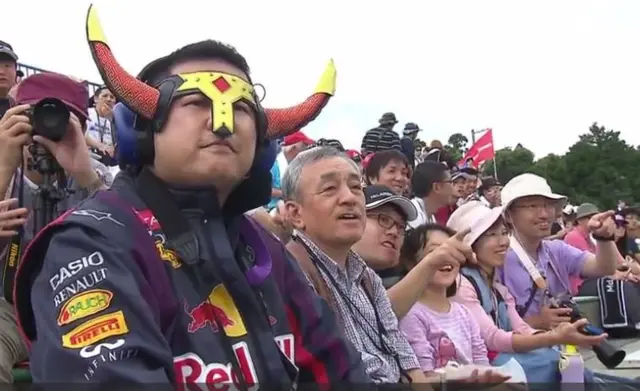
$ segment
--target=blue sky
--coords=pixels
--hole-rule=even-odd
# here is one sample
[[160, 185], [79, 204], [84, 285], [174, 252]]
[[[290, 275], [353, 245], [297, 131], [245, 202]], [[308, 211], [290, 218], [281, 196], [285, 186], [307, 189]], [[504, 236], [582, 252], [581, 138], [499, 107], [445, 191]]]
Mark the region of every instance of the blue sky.
[[[288, 106], [302, 100], [312, 91], [328, 59], [334, 57], [338, 71], [338, 92], [320, 117], [306, 129], [311, 137], [339, 138], [345, 146], [358, 148], [364, 132], [375, 125], [382, 112], [394, 111], [401, 123], [416, 122], [424, 129], [420, 138], [446, 140], [451, 133], [461, 132], [468, 136], [471, 128], [493, 127], [496, 147], [513, 146], [520, 142], [541, 157], [548, 153], [563, 153], [595, 121], [622, 132], [623, 137], [633, 144], [640, 144], [640, 0], [493, 1], [475, 0], [370, 2], [361, 0], [309, 2], [282, 0], [229, 2], [211, 1], [154, 2], [143, 0], [96, 0], [106, 35], [118, 60], [132, 73], [136, 73], [148, 62], [185, 44], [212, 37], [235, 45], [251, 64], [254, 79], [267, 87], [266, 107]], [[84, 20], [89, 1], [27, 0], [2, 4], [4, 18], [0, 26], [0, 39], [10, 42], [25, 63], [98, 82], [99, 78], [85, 41]]]

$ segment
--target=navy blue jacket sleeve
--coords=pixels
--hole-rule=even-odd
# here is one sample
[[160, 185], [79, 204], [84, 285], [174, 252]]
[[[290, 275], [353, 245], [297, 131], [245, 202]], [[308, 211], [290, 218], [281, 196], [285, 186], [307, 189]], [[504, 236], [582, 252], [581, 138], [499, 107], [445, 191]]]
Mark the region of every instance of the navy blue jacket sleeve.
[[289, 322], [294, 332], [296, 344], [295, 353], [295, 360], [300, 369], [300, 383], [312, 382], [321, 384], [345, 382], [354, 383], [370, 383], [371, 381], [366, 374], [360, 355], [341, 331], [341, 327], [331, 309], [325, 301], [312, 290], [308, 281], [296, 262], [289, 253], [285, 250], [285, 266], [286, 292], [285, 298]]
[[37, 334], [37, 339], [33, 342], [31, 356], [31, 370], [35, 382], [108, 382], [168, 383], [173, 375], [173, 361], [171, 351], [162, 332], [157, 313], [147, 299], [149, 294], [148, 284], [133, 258], [132, 252], [121, 249], [99, 233], [76, 225], [62, 225], [53, 235], [46, 253], [41, 271], [37, 275], [32, 286], [31, 295]]

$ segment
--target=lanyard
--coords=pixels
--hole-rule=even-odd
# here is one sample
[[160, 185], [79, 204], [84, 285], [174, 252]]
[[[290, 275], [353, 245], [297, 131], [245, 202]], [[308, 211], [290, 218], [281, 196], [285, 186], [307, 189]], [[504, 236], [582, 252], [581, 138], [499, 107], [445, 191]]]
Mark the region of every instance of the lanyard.
[[[13, 236], [6, 250], [6, 255], [3, 274], [2, 278], [3, 282], [4, 297], [9, 303], [13, 304], [13, 293], [14, 283], [22, 250], [22, 242], [24, 235], [24, 228], [20, 227], [17, 235]], [[18, 192], [18, 207], [23, 207], [24, 177], [23, 171], [19, 170], [14, 176], [10, 194], [12, 196]], [[15, 178], [19, 175], [19, 179]]]

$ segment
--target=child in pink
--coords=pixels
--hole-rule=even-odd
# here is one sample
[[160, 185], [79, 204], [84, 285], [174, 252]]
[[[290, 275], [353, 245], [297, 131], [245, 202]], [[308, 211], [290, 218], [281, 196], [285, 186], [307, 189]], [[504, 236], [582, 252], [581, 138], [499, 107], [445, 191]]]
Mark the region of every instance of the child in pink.
[[[457, 263], [441, 267], [435, 272], [423, 295], [400, 322], [400, 329], [404, 332], [416, 355], [423, 371], [428, 375], [452, 362], [462, 365], [471, 364], [489, 366], [486, 346], [481, 336], [479, 328], [472, 315], [463, 305], [451, 301], [449, 297], [455, 295], [459, 267]], [[425, 249], [436, 246], [448, 239], [451, 233], [443, 226], [426, 233]]]

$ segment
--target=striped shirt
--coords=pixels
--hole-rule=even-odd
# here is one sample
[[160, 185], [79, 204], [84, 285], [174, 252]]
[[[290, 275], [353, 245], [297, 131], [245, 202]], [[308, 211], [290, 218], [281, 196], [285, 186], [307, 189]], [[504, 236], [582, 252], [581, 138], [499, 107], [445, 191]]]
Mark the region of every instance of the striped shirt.
[[[337, 313], [345, 334], [361, 355], [367, 374], [376, 383], [397, 383], [400, 379], [400, 365], [405, 372], [420, 367], [416, 357], [406, 338], [399, 329], [398, 321], [393, 311], [385, 289], [379, 276], [365, 264], [361, 257], [352, 251], [346, 263], [346, 269], [341, 268], [301, 232], [297, 232], [298, 238], [304, 242], [323, 265], [317, 269], [331, 291], [332, 301], [331, 306]], [[366, 277], [372, 282], [371, 301], [364, 287], [363, 281]], [[376, 317], [376, 309], [383, 329], [379, 329]], [[385, 343], [382, 347], [381, 340]]]
[[361, 146], [361, 151], [368, 153], [373, 153], [393, 149], [401, 150], [401, 144], [399, 135], [391, 129], [381, 128], [373, 128], [366, 132], [363, 138]]

